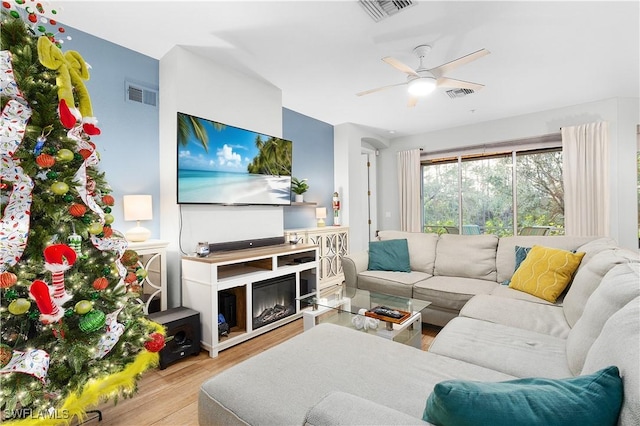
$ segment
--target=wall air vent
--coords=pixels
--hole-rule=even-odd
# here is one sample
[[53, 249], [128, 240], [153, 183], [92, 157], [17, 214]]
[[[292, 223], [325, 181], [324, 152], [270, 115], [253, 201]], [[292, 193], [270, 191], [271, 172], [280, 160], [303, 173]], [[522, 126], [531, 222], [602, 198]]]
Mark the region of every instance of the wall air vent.
[[476, 92], [473, 91], [475, 90], [463, 88], [457, 88], [455, 89], [447, 90], [446, 92], [449, 97], [453, 99], [454, 98], [459, 98], [467, 96]]
[[359, 0], [359, 3], [371, 18], [376, 22], [378, 22], [403, 10], [415, 4], [413, 0], [399, 0], [395, 1], [385, 0]]
[[125, 82], [125, 100], [132, 102], [140, 103], [152, 106], [157, 107], [158, 103], [158, 91], [142, 85], [135, 83]]

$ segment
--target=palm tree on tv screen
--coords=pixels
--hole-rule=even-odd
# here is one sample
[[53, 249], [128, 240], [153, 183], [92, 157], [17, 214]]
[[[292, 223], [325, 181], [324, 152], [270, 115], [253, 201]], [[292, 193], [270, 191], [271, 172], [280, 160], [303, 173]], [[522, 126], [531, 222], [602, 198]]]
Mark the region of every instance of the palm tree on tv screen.
[[[191, 135], [200, 142], [206, 152], [208, 152], [208, 135], [202, 122], [199, 118], [178, 112], [177, 133], [178, 143], [182, 146], [187, 146], [189, 137]], [[214, 122], [214, 128], [219, 131], [225, 126], [221, 124]]]
[[265, 142], [259, 134], [255, 140], [255, 145], [259, 152], [247, 167], [248, 172], [254, 174], [262, 174], [282, 176], [287, 176], [291, 175], [291, 144], [283, 139], [271, 137]]

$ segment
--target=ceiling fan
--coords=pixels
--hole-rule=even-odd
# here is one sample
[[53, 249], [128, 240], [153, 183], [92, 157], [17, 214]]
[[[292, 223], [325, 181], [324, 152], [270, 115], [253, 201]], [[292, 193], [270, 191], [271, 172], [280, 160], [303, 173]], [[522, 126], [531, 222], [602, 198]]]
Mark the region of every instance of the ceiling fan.
[[466, 64], [482, 57], [491, 52], [484, 48], [441, 65], [434, 68], [428, 69], [424, 66], [423, 61], [426, 56], [431, 50], [431, 45], [421, 45], [414, 48], [413, 52], [419, 59], [420, 63], [419, 67], [415, 70], [394, 58], [389, 56], [382, 58], [383, 61], [397, 69], [407, 74], [407, 80], [404, 82], [381, 87], [364, 91], [355, 95], [360, 96], [391, 88], [396, 86], [407, 85], [410, 96], [408, 106], [412, 107], [416, 105], [418, 97], [425, 96], [433, 91], [437, 87], [446, 87], [470, 89], [476, 91], [482, 89], [484, 85], [476, 83], [445, 77], [445, 74], [462, 65]]

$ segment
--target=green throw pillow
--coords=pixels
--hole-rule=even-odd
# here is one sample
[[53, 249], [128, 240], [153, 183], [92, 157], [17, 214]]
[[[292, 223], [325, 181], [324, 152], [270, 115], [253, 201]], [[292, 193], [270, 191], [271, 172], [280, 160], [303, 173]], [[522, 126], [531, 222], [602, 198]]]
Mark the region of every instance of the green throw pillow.
[[564, 425], [596, 426], [616, 425], [623, 398], [623, 387], [618, 368], [613, 365], [592, 374], [564, 379], [527, 378], [501, 382], [476, 382], [457, 380], [444, 381], [436, 385], [426, 404], [422, 420], [441, 426], [489, 425], [493, 426], [510, 425], [543, 425], [547, 426]]
[[[515, 248], [515, 265], [514, 272], [518, 269], [520, 265], [524, 260], [531, 249], [531, 247], [524, 247], [516, 245]], [[509, 285], [512, 279], [508, 279], [504, 281], [503, 280], [502, 285]]]
[[399, 272], [411, 272], [408, 248], [408, 243], [406, 239], [397, 239], [395, 240], [374, 241], [369, 243], [369, 257], [368, 270], [398, 271]]

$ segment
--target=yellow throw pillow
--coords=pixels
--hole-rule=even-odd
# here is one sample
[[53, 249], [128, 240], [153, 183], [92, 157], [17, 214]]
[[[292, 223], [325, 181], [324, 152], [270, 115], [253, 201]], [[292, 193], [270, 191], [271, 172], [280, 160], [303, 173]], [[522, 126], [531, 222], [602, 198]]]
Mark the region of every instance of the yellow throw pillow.
[[511, 279], [509, 287], [521, 291], [528, 293], [553, 303], [569, 284], [585, 253], [574, 253], [564, 250], [534, 245]]

